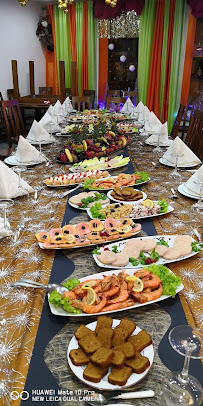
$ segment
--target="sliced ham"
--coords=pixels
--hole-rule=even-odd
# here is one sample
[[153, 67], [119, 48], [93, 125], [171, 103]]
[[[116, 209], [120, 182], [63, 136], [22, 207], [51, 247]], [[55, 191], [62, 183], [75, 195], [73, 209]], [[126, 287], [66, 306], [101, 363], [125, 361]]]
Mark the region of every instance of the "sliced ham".
[[164, 245], [157, 245], [155, 249], [155, 250], [159, 255], [160, 256], [162, 257], [166, 252], [168, 249], [169, 248]]
[[183, 245], [186, 244], [191, 244], [191, 243], [193, 240], [190, 236], [186, 235], [179, 235], [181, 236], [177, 236], [174, 241], [174, 246], [178, 243], [182, 243]]
[[192, 248], [191, 243], [183, 243], [180, 241], [178, 242], [174, 245], [174, 249], [175, 248], [181, 251], [181, 256], [189, 255], [192, 251]]
[[105, 250], [106, 251], [102, 251], [100, 255], [97, 255], [97, 259], [101, 262], [105, 264], [112, 264], [116, 261], [117, 255], [117, 254], [111, 251]]
[[180, 250], [173, 247], [169, 247], [163, 256], [163, 258], [170, 260], [174, 260], [179, 258], [181, 256], [181, 252]]
[[144, 245], [142, 249], [142, 251], [147, 252], [151, 252], [156, 246], [156, 241], [155, 241], [152, 239], [144, 239], [143, 241]]
[[129, 255], [125, 253], [123, 253], [123, 251], [121, 252], [116, 254], [116, 259], [113, 263], [113, 266], [123, 267], [127, 265], [129, 261]]

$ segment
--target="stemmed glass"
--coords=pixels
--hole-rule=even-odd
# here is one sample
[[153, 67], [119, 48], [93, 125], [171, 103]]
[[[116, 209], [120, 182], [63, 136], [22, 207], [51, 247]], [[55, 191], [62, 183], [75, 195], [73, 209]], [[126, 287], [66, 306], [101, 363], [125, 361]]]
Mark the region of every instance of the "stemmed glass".
[[203, 198], [203, 181], [195, 180], [194, 179], [194, 183], [198, 185], [199, 185], [200, 189], [199, 190], [199, 197], [198, 202], [194, 204], [191, 206], [191, 210], [199, 212], [202, 210], [203, 210], [203, 201], [202, 196]]
[[0, 363], [0, 399], [2, 400], [2, 404], [6, 404], [9, 405], [10, 403], [10, 392], [12, 387], [13, 379], [13, 374], [12, 369], [10, 364], [2, 361]]
[[153, 153], [156, 153], [154, 154], [159, 153], [157, 154], [162, 153], [162, 149], [160, 147], [160, 139], [161, 133], [158, 133], [157, 136], [157, 145], [155, 149], [154, 147]]
[[181, 372], [173, 372], [169, 371], [162, 381], [162, 396], [165, 401], [167, 406], [175, 406], [179, 405], [190, 406], [196, 406], [200, 405], [203, 399], [203, 390], [201, 385], [196, 378], [188, 374], [190, 358], [197, 359], [203, 358], [203, 333], [199, 330], [186, 325], [181, 325], [173, 328], [169, 334], [169, 341], [173, 349], [185, 357], [183, 368]]
[[[178, 171], [178, 159], [179, 157], [183, 157], [185, 155], [181, 153], [175, 153], [175, 169], [171, 172], [169, 176], [170, 178], [173, 177], [171, 178], [176, 177], [181, 178], [181, 174]], [[171, 155], [173, 155], [172, 153]]]
[[10, 224], [7, 219], [7, 209], [12, 206], [14, 205], [14, 201], [11, 199], [0, 199], [0, 209], [4, 210], [3, 211], [4, 225], [4, 229], [6, 230], [10, 230]]
[[25, 166], [17, 166], [11, 169], [18, 174], [18, 189], [23, 191], [23, 193], [28, 195], [28, 199], [29, 197], [29, 191], [27, 189], [23, 188], [22, 183], [21, 172], [23, 172], [27, 170], [27, 167]]

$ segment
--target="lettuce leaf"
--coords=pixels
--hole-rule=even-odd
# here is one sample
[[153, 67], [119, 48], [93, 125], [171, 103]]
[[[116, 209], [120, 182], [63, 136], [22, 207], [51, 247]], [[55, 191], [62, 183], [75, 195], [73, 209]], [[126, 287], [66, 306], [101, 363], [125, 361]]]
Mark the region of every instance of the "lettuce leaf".
[[93, 218], [101, 219], [105, 219], [105, 215], [100, 213], [100, 211], [102, 207], [103, 206], [99, 203], [95, 203], [90, 209], [90, 211], [92, 215]]
[[176, 294], [176, 290], [178, 286], [180, 286], [182, 282], [180, 278], [174, 274], [170, 272], [169, 268], [163, 265], [158, 265], [152, 264], [146, 269], [148, 270], [152, 273], [158, 276], [161, 280], [163, 287], [163, 295], [169, 295], [173, 297], [174, 298]]
[[72, 279], [70, 279], [66, 281], [63, 285], [64, 286], [69, 290], [71, 290], [77, 286], [80, 282], [78, 279], [74, 278]]
[[71, 313], [75, 313], [77, 314], [82, 313], [82, 310], [74, 308], [71, 304], [73, 303], [67, 299], [69, 298], [65, 297], [63, 300], [61, 293], [60, 295], [57, 291], [52, 291], [49, 297], [49, 302], [55, 306], [57, 309], [59, 306], [63, 306], [62, 307], [66, 312]]
[[149, 180], [149, 174], [146, 172], [136, 172], [133, 174], [140, 175], [141, 177], [141, 178], [137, 180], [136, 181], [137, 184], [144, 182]]
[[157, 202], [160, 206], [160, 210], [159, 213], [166, 213], [169, 205], [167, 201], [163, 198], [162, 200]]

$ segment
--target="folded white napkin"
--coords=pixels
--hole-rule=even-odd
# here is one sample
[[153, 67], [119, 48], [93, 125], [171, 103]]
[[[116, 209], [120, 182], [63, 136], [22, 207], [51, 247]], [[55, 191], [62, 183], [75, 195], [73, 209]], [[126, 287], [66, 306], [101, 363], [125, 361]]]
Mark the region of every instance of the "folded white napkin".
[[196, 195], [199, 196], [200, 192], [200, 184], [197, 184], [193, 181], [202, 182], [203, 184], [203, 164], [185, 183], [184, 185], [188, 192]]
[[17, 162], [18, 161], [20, 163], [31, 163], [31, 162], [35, 163], [42, 162], [46, 161], [46, 158], [33, 146], [27, 141], [24, 137], [20, 136], [15, 156]]
[[159, 141], [160, 145], [163, 144], [167, 144], [168, 142], [168, 129], [167, 122], [164, 123], [164, 124], [159, 127], [158, 126], [159, 130], [158, 129], [157, 133], [152, 134], [146, 141], [153, 144], [153, 143], [157, 145], [158, 141], [158, 135], [159, 137]]
[[145, 130], [150, 133], [156, 133], [160, 132], [162, 125], [162, 124], [155, 114], [153, 113], [155, 112], [150, 112], [148, 117], [148, 121], [146, 121], [145, 126]]
[[0, 162], [0, 175], [1, 173], [0, 180], [0, 198], [6, 199], [10, 198], [14, 198], [18, 196], [25, 195], [27, 190], [30, 193], [34, 192], [33, 188], [22, 179], [20, 185], [19, 184], [18, 175], [11, 169], [5, 164], [1, 161]]
[[54, 106], [54, 111], [55, 115], [63, 113], [62, 112], [62, 105], [58, 99]]
[[139, 112], [144, 112], [145, 108], [144, 104], [140, 101], [136, 107], [135, 110], [136, 108], [136, 112], [141, 113]]
[[125, 112], [129, 113], [129, 114], [133, 112], [134, 105], [133, 104], [130, 98], [128, 97], [126, 101], [121, 110], [122, 113], [126, 113]]
[[178, 159], [178, 167], [179, 165], [183, 166], [186, 165], [199, 164], [201, 163], [200, 159], [196, 156], [186, 144], [177, 136], [171, 145], [167, 150], [163, 156], [162, 158], [175, 166], [175, 163], [176, 159], [175, 154], [178, 153], [183, 154], [183, 156], [179, 156]]
[[149, 120], [150, 111], [147, 106], [144, 106], [144, 110], [143, 113], [144, 119], [145, 121]]
[[8, 229], [5, 229], [4, 226], [4, 220], [1, 216], [0, 219], [0, 238], [1, 238], [12, 235], [13, 234], [12, 230]]
[[54, 141], [54, 137], [53, 137], [43, 128], [40, 125], [36, 120], [34, 120], [27, 137], [27, 141], [28, 140], [36, 142], [46, 142]]
[[61, 114], [56, 114], [54, 108], [54, 106], [50, 105], [47, 111], [47, 112], [57, 124], [59, 124], [63, 121], [63, 117], [61, 116], [63, 116], [62, 112]]
[[65, 112], [68, 113], [72, 112], [73, 111], [73, 107], [71, 101], [69, 97], [67, 97], [64, 102], [62, 106], [66, 107], [65, 108]]
[[39, 122], [40, 126], [46, 130], [46, 131], [51, 132], [51, 128], [52, 130], [52, 132], [61, 132], [61, 128], [60, 127], [55, 120], [55, 119], [52, 118], [48, 112], [45, 113], [45, 114]]

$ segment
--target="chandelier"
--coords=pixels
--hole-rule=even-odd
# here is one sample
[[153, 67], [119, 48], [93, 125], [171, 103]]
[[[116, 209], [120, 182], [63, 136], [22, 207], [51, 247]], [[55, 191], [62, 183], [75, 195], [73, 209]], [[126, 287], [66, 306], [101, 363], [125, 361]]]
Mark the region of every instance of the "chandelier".
[[[64, 11], [64, 13], [68, 13], [68, 5], [72, 4], [75, 1], [73, 0], [58, 0], [58, 9]], [[105, 2], [108, 6], [109, 5], [114, 8], [116, 6], [117, 2], [117, 0], [105, 0]], [[18, 0], [22, 7], [25, 7], [27, 3], [30, 0]]]
[[21, 6], [24, 7], [25, 7], [27, 3], [29, 0], [18, 0]]

